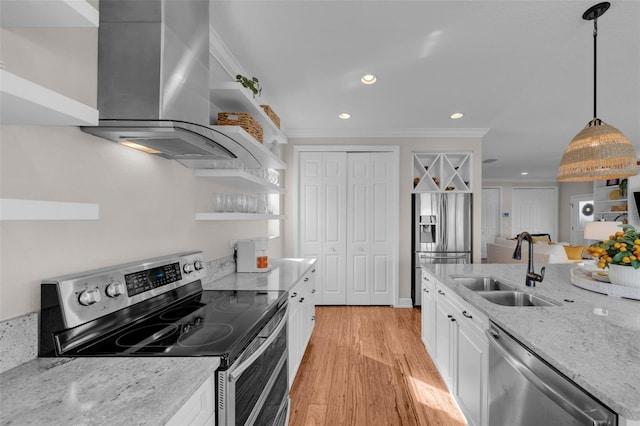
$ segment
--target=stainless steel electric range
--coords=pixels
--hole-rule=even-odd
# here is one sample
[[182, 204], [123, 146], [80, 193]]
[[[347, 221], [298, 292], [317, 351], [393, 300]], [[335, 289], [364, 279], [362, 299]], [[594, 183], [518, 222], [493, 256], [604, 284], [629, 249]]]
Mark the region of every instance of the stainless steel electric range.
[[39, 357], [135, 357], [198, 356], [219, 357], [220, 365], [217, 375], [217, 425], [284, 425], [288, 416], [287, 359], [287, 296], [285, 291], [262, 291], [202, 290], [202, 280], [207, 274], [202, 252], [188, 252], [45, 280], [41, 284], [41, 308], [39, 336]]

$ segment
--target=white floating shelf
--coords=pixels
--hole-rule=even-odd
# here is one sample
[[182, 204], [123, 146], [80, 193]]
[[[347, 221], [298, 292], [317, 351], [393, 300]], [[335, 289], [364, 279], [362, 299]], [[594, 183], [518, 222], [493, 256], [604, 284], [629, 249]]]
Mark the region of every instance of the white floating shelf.
[[284, 188], [273, 184], [240, 169], [195, 169], [195, 176], [220, 182], [240, 190], [278, 194], [282, 194], [286, 192]]
[[7, 125], [36, 125], [59, 126], [76, 126], [85, 125], [94, 126], [98, 124], [99, 114], [98, 110], [93, 108], [4, 70], [0, 70], [0, 97], [1, 101], [0, 124]]
[[287, 144], [287, 138], [269, 117], [258, 103], [252, 96], [247, 89], [243, 88], [238, 82], [222, 82], [214, 85], [211, 89], [211, 102], [223, 111], [230, 112], [247, 112], [255, 119], [266, 129], [272, 133], [272, 138], [281, 144]]
[[195, 220], [198, 221], [226, 220], [281, 220], [286, 219], [284, 215], [256, 214], [254, 213], [195, 213]]
[[36, 200], [7, 199], [0, 199], [0, 221], [33, 221], [86, 220], [99, 220], [99, 204], [67, 202], [42, 201]]
[[265, 168], [282, 169], [287, 169], [287, 164], [266, 148], [266, 146], [258, 141], [241, 127], [239, 126], [226, 126], [212, 125], [211, 128], [224, 134], [245, 146], [249, 143], [252, 147], [251, 150]]
[[1, 27], [78, 27], [97, 28], [99, 25], [99, 12], [85, 0], [1, 0], [0, 5]]

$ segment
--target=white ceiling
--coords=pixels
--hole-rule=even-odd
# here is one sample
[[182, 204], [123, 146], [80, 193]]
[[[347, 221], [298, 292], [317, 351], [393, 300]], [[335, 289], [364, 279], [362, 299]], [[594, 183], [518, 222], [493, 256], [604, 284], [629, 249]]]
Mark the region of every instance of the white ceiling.
[[[212, 26], [249, 75], [259, 77], [264, 97], [279, 115], [290, 136], [408, 136], [438, 134], [473, 134], [476, 129], [489, 129], [483, 139], [483, 160], [494, 158], [499, 161], [483, 166], [483, 179], [536, 180], [555, 180], [560, 159], [570, 141], [593, 116], [593, 22], [581, 19], [584, 11], [598, 1], [384, 1], [364, 0], [230, 1], [212, 0]], [[611, 7], [598, 21], [598, 117], [621, 130], [632, 141], [640, 157], [640, 1], [613, 1]], [[375, 73], [379, 82], [368, 87], [359, 82], [361, 75]], [[344, 121], [336, 117], [343, 110], [352, 113], [352, 119]], [[448, 117], [459, 110], [465, 114], [462, 120], [453, 121]]]

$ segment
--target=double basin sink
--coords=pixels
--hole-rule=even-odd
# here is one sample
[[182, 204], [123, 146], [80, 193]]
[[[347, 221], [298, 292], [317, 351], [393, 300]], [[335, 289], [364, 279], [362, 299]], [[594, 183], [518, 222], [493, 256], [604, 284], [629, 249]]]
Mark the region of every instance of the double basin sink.
[[556, 306], [555, 304], [534, 295], [524, 292], [516, 290], [516, 288], [499, 280], [492, 277], [480, 276], [471, 277], [455, 276], [451, 276], [455, 281], [473, 291], [490, 302], [505, 306], [521, 307], [534, 306]]

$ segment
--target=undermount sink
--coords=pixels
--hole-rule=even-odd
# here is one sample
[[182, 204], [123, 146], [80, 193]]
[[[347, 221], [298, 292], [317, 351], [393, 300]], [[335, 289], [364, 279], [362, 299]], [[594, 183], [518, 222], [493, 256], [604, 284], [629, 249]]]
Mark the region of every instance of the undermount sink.
[[479, 276], [475, 277], [466, 277], [454, 276], [453, 279], [460, 284], [468, 288], [473, 291], [503, 291], [507, 290], [512, 291], [516, 288], [492, 277]]
[[505, 306], [515, 306], [519, 307], [530, 306], [556, 306], [556, 305], [546, 300], [540, 298], [531, 294], [519, 291], [490, 291], [486, 292], [482, 291], [477, 293], [487, 300], [493, 303]]

